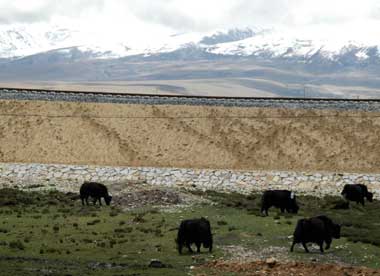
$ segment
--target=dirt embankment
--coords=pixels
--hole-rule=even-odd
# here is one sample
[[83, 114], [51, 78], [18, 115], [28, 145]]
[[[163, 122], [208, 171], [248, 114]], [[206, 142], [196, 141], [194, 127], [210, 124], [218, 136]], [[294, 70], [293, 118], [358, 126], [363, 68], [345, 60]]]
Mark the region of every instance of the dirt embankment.
[[267, 170], [315, 170], [338, 171], [379, 172], [380, 164], [380, 118], [378, 113], [271, 109], [185, 106], [158, 106], [76, 103], [19, 101], [4, 101], [0, 102], [0, 162], [23, 162], [133, 166], [186, 167]]

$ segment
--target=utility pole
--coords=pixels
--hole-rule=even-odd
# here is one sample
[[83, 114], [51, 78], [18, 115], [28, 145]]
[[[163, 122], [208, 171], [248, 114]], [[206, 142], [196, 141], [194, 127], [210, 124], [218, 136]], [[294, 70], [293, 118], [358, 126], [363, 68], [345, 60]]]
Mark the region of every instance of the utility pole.
[[304, 94], [304, 98], [306, 98], [306, 86], [305, 84], [303, 88], [305, 88], [303, 90]]

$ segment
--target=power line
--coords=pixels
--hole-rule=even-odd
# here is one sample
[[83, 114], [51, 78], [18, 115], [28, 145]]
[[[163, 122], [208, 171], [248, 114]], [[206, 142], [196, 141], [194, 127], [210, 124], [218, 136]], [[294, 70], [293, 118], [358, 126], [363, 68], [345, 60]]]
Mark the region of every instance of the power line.
[[86, 115], [52, 115], [36, 114], [32, 114], [0, 113], [0, 117], [31, 117], [54, 118], [70, 118], [93, 119], [185, 119], [183, 120], [190, 119], [254, 119], [258, 120], [263, 119], [293, 119], [332, 118], [358, 118], [362, 119], [375, 118], [380, 118], [380, 115], [363, 116], [361, 115], [341, 115], [337, 114], [323, 115], [305, 115], [283, 116], [108, 116]]

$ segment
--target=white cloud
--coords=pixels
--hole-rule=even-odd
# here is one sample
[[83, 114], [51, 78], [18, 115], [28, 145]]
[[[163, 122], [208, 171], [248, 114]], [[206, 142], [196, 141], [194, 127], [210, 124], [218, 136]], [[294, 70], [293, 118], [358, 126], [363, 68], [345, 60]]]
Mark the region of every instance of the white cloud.
[[309, 32], [317, 32], [321, 35], [331, 33], [340, 34], [349, 30], [349, 34], [354, 38], [357, 36], [380, 37], [378, 30], [380, 26], [380, 5], [378, 0], [325, 0], [311, 1], [289, 0], [152, 0], [31, 0], [0, 0], [0, 24], [45, 22], [69, 24], [97, 32], [106, 37], [111, 35], [112, 30], [124, 32], [136, 36], [148, 33], [155, 36], [160, 33], [193, 31], [198, 32], [206, 32], [221, 29], [236, 27], [248, 27], [277, 28], [294, 31]]

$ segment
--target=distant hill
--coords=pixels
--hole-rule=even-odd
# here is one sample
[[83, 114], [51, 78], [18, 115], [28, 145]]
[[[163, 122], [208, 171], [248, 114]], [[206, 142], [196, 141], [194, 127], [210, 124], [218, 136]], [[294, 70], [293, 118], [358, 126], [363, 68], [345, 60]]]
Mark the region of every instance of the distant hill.
[[[49, 81], [67, 81], [71, 82], [106, 81], [110, 82], [119, 81], [158, 81], [177, 82], [175, 86], [181, 86], [180, 80], [193, 80], [206, 83], [209, 78], [215, 83], [219, 80], [232, 86], [237, 83], [252, 90], [252, 96], [259, 90], [265, 93], [282, 96], [299, 95], [305, 86], [309, 87], [309, 96], [348, 97], [379, 97], [380, 81], [378, 74], [380, 67], [380, 53], [378, 45], [366, 45], [362, 43], [349, 41], [323, 41], [293, 37], [271, 30], [253, 29], [234, 29], [208, 34], [196, 34], [188, 33], [173, 35], [147, 45], [136, 45], [126, 37], [120, 36], [119, 41], [108, 41], [104, 42], [83, 40], [84, 35], [79, 31], [56, 27], [40, 30], [9, 26], [0, 28], [0, 82]], [[231, 95], [239, 95], [239, 90], [231, 91]], [[277, 82], [276, 89], [267, 83]], [[213, 89], [221, 89], [215, 85]]]

